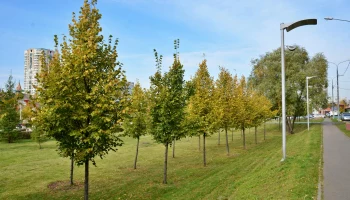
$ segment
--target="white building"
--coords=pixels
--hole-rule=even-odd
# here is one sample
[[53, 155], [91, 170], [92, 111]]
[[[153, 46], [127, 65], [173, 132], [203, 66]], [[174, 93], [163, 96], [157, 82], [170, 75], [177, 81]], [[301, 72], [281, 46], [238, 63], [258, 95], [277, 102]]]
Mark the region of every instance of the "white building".
[[37, 81], [35, 78], [36, 74], [39, 73], [41, 68], [40, 63], [40, 57], [43, 51], [47, 57], [45, 62], [49, 62], [49, 60], [53, 57], [54, 51], [48, 49], [38, 48], [32, 48], [25, 51], [24, 52], [24, 92], [29, 92], [32, 96], [35, 92], [35, 87], [34, 89], [33, 85], [37, 86]]

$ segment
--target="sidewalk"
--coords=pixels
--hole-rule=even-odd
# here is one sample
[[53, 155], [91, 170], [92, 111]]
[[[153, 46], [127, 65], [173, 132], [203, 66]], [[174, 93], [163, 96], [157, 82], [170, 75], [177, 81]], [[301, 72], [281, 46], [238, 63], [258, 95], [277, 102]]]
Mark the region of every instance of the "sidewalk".
[[350, 199], [350, 138], [342, 132], [334, 125], [333, 126], [330, 119], [326, 118], [323, 124], [323, 141], [324, 151], [323, 155], [324, 163], [324, 167], [323, 171], [324, 177], [324, 186], [323, 191], [325, 200], [341, 200]]

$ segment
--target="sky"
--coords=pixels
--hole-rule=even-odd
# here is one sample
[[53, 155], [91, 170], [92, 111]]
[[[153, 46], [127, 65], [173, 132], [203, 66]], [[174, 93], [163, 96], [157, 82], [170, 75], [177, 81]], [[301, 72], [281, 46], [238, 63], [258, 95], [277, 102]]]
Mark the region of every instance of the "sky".
[[[185, 79], [190, 79], [195, 73], [201, 60], [206, 59], [210, 74], [216, 78], [219, 71], [219, 66], [227, 68], [233, 74], [249, 76], [252, 68], [250, 61], [281, 46], [280, 31], [280, 23], [288, 23], [309, 18], [318, 18], [318, 26], [304, 26], [285, 33], [285, 45], [292, 45], [296, 44], [306, 48], [310, 56], [322, 52], [330, 62], [338, 63], [345, 60], [350, 59], [350, 23], [339, 21], [326, 21], [323, 17], [331, 17], [350, 20], [350, 3], [346, 0], [314, 0], [310, 1], [300, 0], [165, 0], [99, 0], [97, 6], [102, 15], [101, 23], [103, 36], [111, 35], [119, 39], [118, 52], [119, 56], [118, 60], [123, 63], [123, 68], [129, 81], [139, 81], [143, 87], [149, 87], [149, 77], [155, 73], [156, 69], [153, 49], [163, 56], [163, 69], [167, 71], [173, 60], [174, 47], [173, 43], [174, 39], [180, 39], [180, 58], [185, 70]], [[68, 25], [72, 19], [72, 12], [78, 13], [80, 8], [83, 4], [83, 0], [12, 0], [10, 1], [0, 1], [0, 87], [3, 87], [10, 74], [23, 85], [24, 73], [24, 50], [31, 48], [43, 48], [54, 49], [53, 35], [58, 35], [61, 39], [63, 34], [68, 35]], [[340, 99], [345, 97], [350, 100], [350, 69], [346, 71], [348, 63], [339, 64], [339, 74], [344, 75], [339, 77]], [[328, 92], [331, 96], [331, 80], [336, 81], [336, 67], [330, 63], [328, 71], [329, 85]]]

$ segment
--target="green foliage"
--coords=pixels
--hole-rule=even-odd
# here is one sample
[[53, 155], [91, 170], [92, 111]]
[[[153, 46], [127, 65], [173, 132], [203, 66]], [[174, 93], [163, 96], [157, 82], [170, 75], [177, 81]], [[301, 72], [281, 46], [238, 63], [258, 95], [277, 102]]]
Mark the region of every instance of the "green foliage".
[[213, 127], [218, 130], [223, 129], [225, 130], [227, 153], [229, 155], [229, 150], [228, 137], [227, 132], [230, 127], [233, 127], [235, 111], [236, 107], [234, 95], [235, 93], [236, 83], [231, 75], [228, 70], [224, 68], [220, 68], [220, 72], [216, 81], [213, 97], [213, 111], [212, 109], [213, 117]]
[[236, 107], [235, 102], [236, 104], [234, 97], [236, 84], [232, 76], [226, 68], [220, 68], [220, 72], [216, 81], [213, 97], [213, 123], [218, 129], [222, 128], [226, 128], [232, 127], [233, 123], [234, 115]]
[[39, 128], [41, 127], [34, 127], [32, 128], [31, 139], [34, 141], [38, 143], [39, 147], [40, 150], [42, 147], [42, 145], [41, 144], [49, 139], [44, 131]]
[[[298, 46], [294, 51], [285, 51], [285, 58], [286, 80], [286, 96], [287, 116], [293, 116], [293, 117], [306, 115], [306, 76], [317, 76], [317, 78], [309, 79], [309, 91], [310, 103], [312, 107], [317, 108], [325, 107], [327, 104], [327, 95], [324, 88], [327, 88], [327, 61], [324, 55], [319, 53], [310, 59], [310, 58], [307, 52], [304, 48]], [[277, 110], [281, 113], [281, 53], [280, 48], [270, 52], [269, 52], [259, 58], [252, 61], [253, 69], [251, 73], [249, 81], [251, 85], [270, 100], [272, 104], [272, 110]], [[294, 120], [288, 122], [289, 131], [293, 134]]]
[[213, 100], [214, 82], [208, 71], [206, 60], [204, 60], [200, 63], [199, 68], [196, 73], [192, 80], [194, 87], [194, 94], [190, 98], [187, 108], [187, 120], [189, 124], [192, 124], [192, 135], [200, 135], [204, 133], [208, 134], [217, 128], [212, 124], [213, 114], [212, 116], [213, 104]]
[[[78, 21], [73, 13], [72, 24], [69, 25], [69, 32], [71, 37], [68, 41], [64, 35], [61, 46], [61, 53], [56, 52], [48, 67], [43, 67], [43, 71], [38, 78], [39, 86], [37, 89], [39, 93], [38, 100], [41, 106], [38, 117], [42, 117], [43, 124], [37, 126], [42, 126], [44, 131], [57, 140], [61, 151], [71, 151], [73, 145], [76, 152], [75, 161], [79, 165], [91, 160], [95, 165], [95, 156], [103, 157], [111, 150], [116, 150], [116, 147], [121, 145], [122, 141], [114, 134], [119, 127], [126, 95], [126, 80], [120, 63], [116, 61], [118, 55], [116, 48], [118, 41], [112, 42], [112, 36], [109, 37], [107, 45], [104, 43], [103, 36], [99, 34], [102, 30], [98, 22], [102, 17], [95, 5], [96, 1], [89, 2], [85, 0], [84, 5], [81, 9]], [[57, 37], [54, 38], [57, 46]]]
[[152, 119], [151, 126], [151, 133], [156, 141], [165, 145], [170, 144], [173, 140], [177, 140], [184, 136], [184, 132], [181, 125], [184, 117], [185, 98], [184, 89], [184, 82], [183, 78], [184, 74], [183, 66], [180, 62], [178, 54], [174, 54], [174, 61], [168, 72], [162, 75], [161, 70], [161, 62], [162, 56], [158, 57], [156, 50], [155, 52], [156, 60], [158, 69], [154, 76], [150, 77], [151, 83], [150, 91], [151, 99], [151, 115]]
[[138, 81], [134, 86], [131, 97], [130, 106], [128, 106], [128, 115], [125, 116], [125, 120], [123, 122], [124, 134], [134, 138], [138, 138], [141, 136], [146, 134], [147, 128], [147, 120], [148, 116], [147, 109], [147, 99], [145, 92], [141, 87], [141, 86]]
[[12, 76], [9, 76], [8, 80], [5, 87], [5, 91], [2, 91], [0, 97], [0, 135], [1, 139], [5, 140], [9, 143], [11, 143], [15, 141], [18, 137], [19, 135], [19, 131], [15, 129], [17, 125], [20, 121], [19, 116], [20, 118], [18, 111], [17, 113], [18, 98], [14, 92], [14, 81], [12, 81]]
[[151, 81], [150, 94], [150, 102], [151, 100], [150, 109], [151, 120], [150, 127], [150, 132], [153, 136], [154, 140], [165, 145], [164, 177], [163, 184], [167, 184], [167, 166], [168, 146], [171, 146], [173, 141], [178, 140], [186, 135], [183, 128], [184, 112], [186, 96], [184, 90], [184, 73], [183, 66], [180, 61], [178, 52], [177, 51], [179, 47], [179, 39], [174, 41], [176, 53], [174, 55], [174, 61], [168, 72], [162, 74], [161, 70], [162, 60], [162, 56], [158, 57], [158, 53], [154, 50], [155, 54], [157, 70], [154, 76], [149, 77]]

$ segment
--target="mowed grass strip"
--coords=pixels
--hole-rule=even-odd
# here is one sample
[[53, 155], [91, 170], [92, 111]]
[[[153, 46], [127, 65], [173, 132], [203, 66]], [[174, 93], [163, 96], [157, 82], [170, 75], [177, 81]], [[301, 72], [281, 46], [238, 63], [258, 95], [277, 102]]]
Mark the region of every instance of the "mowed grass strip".
[[[287, 136], [287, 158], [286, 162], [281, 162], [281, 133], [277, 124], [267, 124], [267, 136], [264, 142], [263, 137], [263, 129], [259, 126], [258, 133], [258, 144], [255, 146], [254, 129], [246, 130], [247, 142], [247, 150], [242, 150], [242, 140], [240, 131], [234, 131], [232, 140], [231, 131], [229, 136], [230, 148], [230, 156], [226, 154], [224, 133], [221, 131], [221, 144], [218, 145], [218, 133], [207, 138], [207, 167], [203, 167], [203, 152], [198, 150], [198, 137], [186, 138], [176, 142], [175, 158], [171, 157], [171, 149], [169, 149], [168, 178], [168, 185], [162, 185], [164, 154], [164, 146], [153, 142], [151, 136], [141, 137], [137, 170], [133, 169], [136, 141], [131, 138], [124, 138], [125, 144], [116, 153], [112, 152], [103, 160], [97, 159], [97, 167], [90, 167], [90, 199], [97, 199], [253, 199], [311, 199], [317, 195], [317, 188], [319, 173], [320, 146], [322, 133], [321, 125], [311, 124], [309, 133], [305, 124], [296, 125], [296, 134]], [[59, 157], [56, 150], [55, 141], [50, 141], [43, 144], [43, 149], [39, 150], [36, 143], [29, 141], [21, 141], [14, 144], [0, 143], [0, 199], [83, 199], [83, 193], [83, 167], [75, 167], [74, 176], [77, 186], [71, 189], [64, 187], [53, 189], [47, 187], [50, 183], [69, 180], [70, 161], [66, 158]]]

